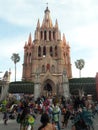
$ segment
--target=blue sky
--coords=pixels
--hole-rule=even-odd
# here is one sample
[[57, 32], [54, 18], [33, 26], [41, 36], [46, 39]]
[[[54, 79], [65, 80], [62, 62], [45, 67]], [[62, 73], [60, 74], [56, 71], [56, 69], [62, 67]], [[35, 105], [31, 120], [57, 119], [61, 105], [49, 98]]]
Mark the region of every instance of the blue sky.
[[98, 72], [98, 23], [98, 0], [80, 0], [82, 1], [76, 0], [25, 0], [0, 0], [0, 69], [3, 73], [0, 73], [0, 77], [2, 77], [4, 73], [4, 72], [10, 68], [12, 73], [11, 76], [11, 81], [14, 81], [14, 64], [11, 60], [12, 53], [18, 53], [21, 57], [21, 59], [19, 63], [17, 63], [17, 80], [21, 80], [22, 74], [23, 55], [24, 51], [23, 47], [24, 47], [25, 43], [28, 39], [29, 33], [31, 32], [33, 41], [34, 32], [36, 28], [37, 20], [39, 19], [41, 24], [44, 16], [44, 9], [45, 11], [47, 5], [46, 4], [48, 1], [48, 6], [50, 10], [52, 21], [54, 25], [55, 23], [56, 18], [58, 20], [59, 28], [61, 32], [62, 35], [65, 34], [66, 38], [67, 42], [68, 41], [71, 48], [71, 53], [72, 73], [73, 77], [79, 77], [79, 73], [78, 69], [76, 69], [74, 62], [78, 59], [84, 59], [85, 63], [85, 65], [83, 69], [82, 70], [81, 76], [84, 77], [95, 77], [96, 73], [97, 72]]

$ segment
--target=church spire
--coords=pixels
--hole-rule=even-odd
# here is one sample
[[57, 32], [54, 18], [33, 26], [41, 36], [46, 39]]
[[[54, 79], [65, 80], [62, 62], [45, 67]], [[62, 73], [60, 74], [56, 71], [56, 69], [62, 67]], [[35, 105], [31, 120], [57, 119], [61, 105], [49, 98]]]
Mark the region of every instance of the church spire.
[[38, 18], [37, 27], [38, 28], [40, 28], [40, 22]]
[[55, 28], [58, 29], [58, 22], [56, 18], [55, 24]]
[[25, 49], [27, 48], [27, 42], [25, 42], [24, 50]]
[[31, 45], [32, 43], [32, 39], [31, 34], [30, 32], [28, 40], [28, 44]]
[[66, 45], [66, 40], [64, 32], [63, 35], [63, 44]]
[[45, 13], [44, 18], [42, 23], [42, 27], [50, 28], [54, 27], [53, 26], [50, 14], [50, 10], [49, 10], [47, 5], [45, 12], [44, 10]]

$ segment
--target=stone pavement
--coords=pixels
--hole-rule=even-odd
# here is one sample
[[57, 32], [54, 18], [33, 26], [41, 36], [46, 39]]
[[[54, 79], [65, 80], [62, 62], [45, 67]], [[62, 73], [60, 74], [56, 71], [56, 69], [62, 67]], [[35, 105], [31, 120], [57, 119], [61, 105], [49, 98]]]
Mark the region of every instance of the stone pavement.
[[[19, 130], [19, 124], [17, 124], [16, 120], [8, 120], [8, 125], [4, 125], [3, 122], [2, 118], [2, 114], [0, 114], [0, 130]], [[38, 127], [41, 125], [40, 120], [40, 115], [38, 115], [36, 119], [35, 125], [34, 126], [34, 130], [38, 130]], [[94, 121], [94, 130], [98, 130], [98, 115], [96, 115]], [[72, 127], [71, 122], [70, 120], [68, 126], [66, 129], [60, 129], [63, 130], [71, 130], [71, 125]]]

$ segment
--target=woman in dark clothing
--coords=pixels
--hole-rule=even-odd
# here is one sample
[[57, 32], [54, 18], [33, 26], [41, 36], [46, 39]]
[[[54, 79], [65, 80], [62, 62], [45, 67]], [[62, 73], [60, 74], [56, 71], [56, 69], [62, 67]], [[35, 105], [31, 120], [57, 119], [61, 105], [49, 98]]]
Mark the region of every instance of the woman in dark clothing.
[[[26, 127], [27, 127], [27, 120], [29, 119], [27, 117], [29, 112], [29, 109], [27, 104], [24, 104], [23, 108], [22, 108], [23, 109], [21, 115], [20, 115], [20, 130], [22, 129], [22, 130], [26, 130]], [[23, 128], [23, 129], [22, 129]]]
[[91, 127], [93, 130], [94, 130], [93, 124], [93, 120], [94, 116], [92, 112], [87, 110], [86, 108], [81, 109], [83, 108], [81, 108], [74, 116], [72, 121], [73, 125], [72, 126], [72, 130], [90, 130]]
[[42, 124], [38, 129], [39, 130], [56, 130], [56, 129], [55, 125], [54, 125], [50, 123], [49, 122], [49, 118], [48, 114], [44, 113], [43, 113], [41, 117], [41, 120], [40, 120]]
[[4, 121], [4, 125], [7, 125], [8, 118], [8, 114], [6, 110], [4, 113], [3, 119]]
[[70, 116], [70, 112], [65, 106], [63, 109], [62, 115], [63, 113], [63, 115], [62, 128], [67, 127], [69, 118]]

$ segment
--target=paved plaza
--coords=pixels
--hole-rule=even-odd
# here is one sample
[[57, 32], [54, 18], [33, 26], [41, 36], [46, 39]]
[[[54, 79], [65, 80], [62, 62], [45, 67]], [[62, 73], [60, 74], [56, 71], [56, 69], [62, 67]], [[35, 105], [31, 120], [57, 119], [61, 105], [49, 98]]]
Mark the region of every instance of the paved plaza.
[[[6, 125], [3, 124], [2, 116], [3, 116], [0, 112], [0, 130], [19, 130], [19, 124], [17, 124], [16, 120], [8, 120], [8, 124]], [[40, 115], [38, 115], [35, 122], [34, 129], [34, 130], [38, 130], [38, 127], [41, 125], [40, 120]], [[98, 115], [96, 115], [94, 121], [94, 130], [98, 130]], [[69, 121], [68, 128], [65, 129], [67, 130], [71, 130], [71, 121]], [[64, 130], [63, 128], [62, 130]]]

